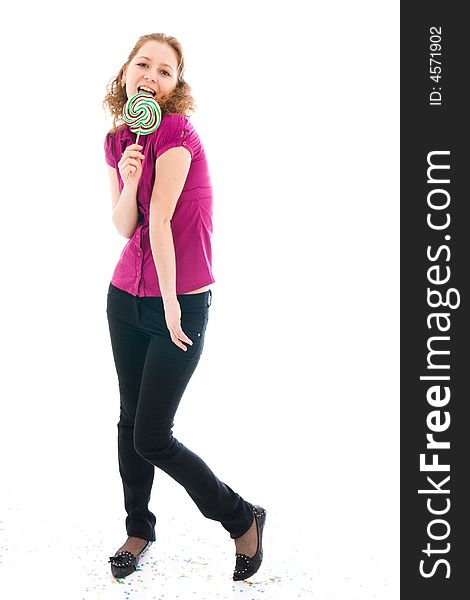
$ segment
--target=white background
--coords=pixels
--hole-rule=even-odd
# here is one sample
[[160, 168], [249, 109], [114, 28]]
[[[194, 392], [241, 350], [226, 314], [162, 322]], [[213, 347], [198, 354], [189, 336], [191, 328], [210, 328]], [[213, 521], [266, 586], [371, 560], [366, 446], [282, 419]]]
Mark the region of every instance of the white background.
[[[0, 582], [11, 600], [33, 593], [71, 600], [114, 598], [244, 598], [398, 599], [399, 555], [399, 2], [215, 2], [172, 2], [16, 3], [2, 23], [2, 268], [1, 513]], [[174, 435], [206, 461], [215, 473], [246, 499], [267, 508], [263, 565], [249, 584], [232, 582], [235, 546], [219, 523], [205, 519], [182, 487], [157, 469], [150, 508], [157, 514], [157, 539], [142, 570], [117, 584], [106, 561], [126, 540], [122, 488], [117, 465], [118, 386], [105, 311], [107, 287], [125, 242], [111, 224], [111, 197], [102, 142], [112, 122], [102, 106], [107, 84], [116, 76], [139, 36], [156, 31], [175, 36], [184, 44], [186, 74], [198, 106], [192, 121], [206, 149], [214, 191], [213, 296], [203, 355], [176, 413]]]

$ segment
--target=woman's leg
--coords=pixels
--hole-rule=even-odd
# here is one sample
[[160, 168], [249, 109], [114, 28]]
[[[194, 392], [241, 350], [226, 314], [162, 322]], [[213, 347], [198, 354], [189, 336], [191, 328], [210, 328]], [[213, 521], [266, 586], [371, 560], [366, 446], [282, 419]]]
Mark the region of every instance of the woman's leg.
[[125, 509], [127, 513], [126, 522], [126, 531], [129, 536], [155, 541], [155, 516], [148, 508], [155, 471], [154, 466], [137, 453], [134, 446], [134, 422], [140, 390], [142, 374], [150, 338], [136, 327], [134, 321], [137, 316], [134, 300], [121, 291], [110, 288], [108, 295], [107, 314], [114, 359], [118, 376], [120, 396], [120, 416], [118, 424], [118, 454], [119, 470], [123, 484]]
[[135, 448], [143, 458], [164, 471], [184, 487], [203, 515], [208, 518], [219, 521], [233, 539], [242, 536], [253, 524], [253, 507], [216, 476], [202, 459], [171, 435], [175, 414], [183, 394], [201, 356], [208, 317], [208, 306], [202, 303], [208, 296], [208, 292], [191, 295], [179, 295], [182, 316], [181, 321], [182, 329], [193, 342], [193, 346], [188, 345], [185, 352], [172, 342], [165, 324], [161, 301], [157, 300], [153, 303], [148, 299], [141, 299], [141, 323], [153, 323], [153, 333], [146, 355], [135, 421]]

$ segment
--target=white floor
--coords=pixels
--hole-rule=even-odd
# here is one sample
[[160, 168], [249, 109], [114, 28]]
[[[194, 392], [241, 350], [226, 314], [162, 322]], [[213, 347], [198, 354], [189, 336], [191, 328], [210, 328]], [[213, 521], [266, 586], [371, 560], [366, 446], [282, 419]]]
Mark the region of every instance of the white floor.
[[[81, 490], [82, 486], [51, 489], [36, 488], [33, 496], [28, 496], [10, 482], [1, 498], [1, 596], [13, 600], [31, 598], [75, 600], [127, 599], [170, 600], [226, 600], [235, 598], [281, 600], [316, 598], [320, 600], [394, 600], [398, 599], [397, 556], [391, 563], [386, 544], [364, 551], [364, 539], [355, 543], [345, 535], [340, 544], [329, 543], [329, 524], [319, 518], [314, 525], [300, 505], [288, 507], [272, 497], [267, 501], [263, 498], [249, 499], [264, 506], [268, 513], [263, 539], [264, 561], [257, 574], [245, 582], [233, 582], [232, 577], [235, 548], [226, 531], [216, 522], [205, 519], [182, 489], [164, 474], [157, 473], [159, 494], [150, 504], [157, 517], [157, 539], [144, 556], [138, 570], [124, 580], [114, 580], [107, 560], [123, 543], [125, 536], [119, 496], [114, 507], [107, 507], [101, 500], [93, 508]], [[108, 493], [104, 484], [103, 498]]]

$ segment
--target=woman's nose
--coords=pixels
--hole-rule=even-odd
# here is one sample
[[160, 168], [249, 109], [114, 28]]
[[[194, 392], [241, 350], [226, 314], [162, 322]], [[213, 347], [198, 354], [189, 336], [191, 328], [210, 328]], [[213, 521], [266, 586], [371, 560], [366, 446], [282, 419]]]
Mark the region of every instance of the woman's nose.
[[157, 79], [157, 71], [155, 68], [155, 71], [149, 70], [145, 76], [145, 77], [153, 80], [154, 81], [158, 80]]

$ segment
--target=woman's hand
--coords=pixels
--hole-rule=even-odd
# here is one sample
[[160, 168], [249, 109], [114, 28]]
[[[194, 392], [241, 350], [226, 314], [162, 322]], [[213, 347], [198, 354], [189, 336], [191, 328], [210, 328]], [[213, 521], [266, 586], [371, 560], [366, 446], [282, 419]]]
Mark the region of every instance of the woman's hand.
[[127, 146], [122, 155], [121, 159], [118, 164], [119, 171], [123, 182], [126, 185], [131, 185], [137, 187], [142, 173], [142, 160], [144, 159], [144, 155], [140, 151], [143, 146], [136, 144], [132, 144]]
[[176, 298], [164, 303], [165, 320], [170, 333], [171, 340], [180, 348], [185, 351], [188, 349], [179, 341], [182, 340], [192, 345], [194, 343], [186, 336], [181, 327], [181, 313], [180, 304]]

